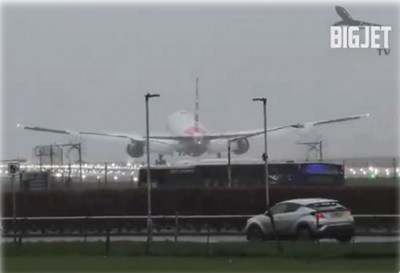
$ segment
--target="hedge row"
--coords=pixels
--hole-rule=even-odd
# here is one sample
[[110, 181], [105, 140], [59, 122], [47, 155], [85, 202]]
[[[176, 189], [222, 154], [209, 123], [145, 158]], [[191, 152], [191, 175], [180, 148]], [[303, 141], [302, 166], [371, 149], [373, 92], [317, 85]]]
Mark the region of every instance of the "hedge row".
[[[104, 189], [80, 192], [72, 191], [20, 192], [16, 193], [17, 211], [17, 216], [83, 216], [106, 215], [147, 215], [147, 189], [112, 190]], [[175, 214], [190, 215], [247, 214], [256, 214], [265, 211], [265, 188], [235, 189], [217, 189], [152, 189], [152, 214], [157, 215]], [[270, 201], [271, 205], [277, 202], [294, 198], [318, 197], [338, 199], [343, 204], [351, 209], [354, 214], [396, 214], [398, 210], [397, 202], [398, 194], [398, 187], [312, 187], [270, 187]], [[12, 216], [12, 194], [3, 192], [3, 216]]]

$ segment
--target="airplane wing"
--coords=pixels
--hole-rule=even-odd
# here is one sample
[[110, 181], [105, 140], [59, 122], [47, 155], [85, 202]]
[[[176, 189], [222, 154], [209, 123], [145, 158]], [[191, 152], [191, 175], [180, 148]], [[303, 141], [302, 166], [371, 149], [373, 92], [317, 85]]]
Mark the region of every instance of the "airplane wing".
[[367, 22], [355, 20], [353, 22], [352, 20], [352, 25], [355, 26], [380, 26], [382, 25]]
[[[37, 131], [41, 132], [52, 133], [70, 135], [85, 135], [90, 136], [107, 137], [117, 139], [131, 140], [141, 142], [145, 142], [146, 138], [141, 136], [128, 133], [107, 133], [99, 132], [77, 131], [73, 131], [64, 129], [44, 128], [45, 127], [32, 126], [17, 124], [17, 127], [27, 130]], [[150, 141], [154, 142], [165, 143], [167, 143], [160, 140], [150, 138]]]
[[348, 22], [347, 22], [343, 20], [341, 21], [339, 21], [333, 24], [333, 26], [339, 26], [348, 25]]
[[3, 163], [14, 163], [18, 162], [19, 163], [23, 163], [27, 161], [27, 159], [21, 158], [16, 158], [14, 159], [1, 159], [0, 162]]
[[[203, 135], [202, 138], [205, 139], [209, 140], [218, 139], [235, 139], [246, 138], [254, 136], [263, 134], [265, 130], [248, 130], [250, 131], [231, 132], [215, 134], [211, 134]], [[184, 141], [193, 139], [193, 136], [189, 135], [186, 135], [182, 136], [151, 136], [152, 139], [171, 140]], [[267, 132], [272, 132], [293, 127], [292, 125], [289, 125], [285, 126], [275, 127], [267, 129]]]
[[[369, 117], [369, 114], [364, 114], [360, 115], [357, 115], [344, 117], [333, 119], [324, 120], [316, 121], [310, 123], [306, 122], [305, 124], [309, 124], [313, 126], [316, 126], [328, 124], [347, 121], [360, 119], [365, 117]], [[299, 123], [300, 127], [294, 127], [297, 128], [304, 128], [304, 124], [300, 124]]]
[[[62, 129], [47, 128], [17, 124], [17, 127], [27, 130], [70, 135], [82, 135], [106, 137], [118, 139], [124, 139], [141, 142], [143, 142], [147, 139], [145, 137], [131, 134], [121, 133], [103, 133], [99, 132], [77, 131], [78, 132]], [[268, 133], [290, 128], [306, 128], [328, 124], [360, 119], [361, 118], [369, 116], [369, 114], [350, 116], [333, 119], [315, 121], [293, 124], [266, 129]], [[255, 130], [214, 134], [208, 134], [201, 137], [206, 140], [221, 139], [237, 139], [248, 138], [264, 134], [264, 130], [259, 129]], [[169, 140], [184, 141], [193, 139], [193, 136], [188, 135], [186, 136], [155, 136], [154, 135], [150, 136], [150, 142], [168, 143], [161, 140]]]
[[[360, 119], [369, 116], [369, 114], [364, 114], [360, 115], [349, 116], [332, 119], [323, 120], [307, 122], [300, 123], [282, 126], [278, 127], [268, 128], [267, 131], [269, 133], [285, 129], [294, 128], [300, 129], [309, 128], [316, 126], [342, 122]], [[227, 133], [213, 134], [206, 134], [201, 137], [206, 140], [221, 139], [229, 139], [233, 140], [238, 139], [248, 138], [264, 134], [264, 130], [257, 129], [257, 130], [244, 131], [238, 132]], [[173, 140], [182, 141], [186, 140], [193, 139], [193, 136], [151, 136], [152, 139], [156, 139]]]
[[370, 23], [362, 21], [354, 20], [349, 21], [341, 20], [343, 21], [339, 21], [333, 24], [333, 26], [357, 26], [361, 27], [366, 26], [380, 26], [382, 25], [371, 23]]

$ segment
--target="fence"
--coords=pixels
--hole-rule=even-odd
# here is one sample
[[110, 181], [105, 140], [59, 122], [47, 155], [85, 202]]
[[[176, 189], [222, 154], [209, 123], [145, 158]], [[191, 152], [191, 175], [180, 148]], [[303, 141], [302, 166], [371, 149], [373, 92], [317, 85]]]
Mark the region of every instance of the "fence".
[[[55, 236], [59, 237], [66, 236], [99, 236], [112, 231], [112, 235], [123, 236], [141, 236], [147, 234], [147, 224], [148, 216], [72, 216], [68, 217], [2, 217], [2, 230], [3, 237], [50, 237]], [[172, 235], [174, 236], [183, 235], [191, 236], [211, 234], [214, 235], [243, 235], [246, 220], [254, 215], [177, 215], [156, 215], [150, 217], [154, 221], [153, 230], [154, 234], [164, 236]], [[383, 214], [379, 215], [365, 214], [353, 215], [356, 220], [356, 229], [363, 230], [360, 228], [384, 228], [392, 233], [398, 228], [397, 221], [400, 217], [398, 214]], [[41, 234], [36, 232], [41, 230]]]
[[[2, 227], [2, 236], [6, 238], [13, 238], [13, 242], [17, 244], [17, 253], [21, 252], [22, 242], [23, 238], [63, 237], [81, 237], [85, 243], [88, 237], [100, 236], [104, 236], [105, 246], [105, 255], [109, 256], [111, 247], [111, 236], [144, 236], [148, 235], [148, 229], [146, 232], [146, 224], [147, 216], [88, 216], [86, 217], [78, 216], [76, 217], [18, 217], [14, 218], [10, 217], [1, 218], [4, 229]], [[172, 236], [174, 242], [178, 243], [179, 236], [205, 236], [206, 250], [210, 254], [210, 236], [217, 235], [228, 235], [245, 236], [244, 228], [246, 220], [252, 215], [176, 215], [156, 215], [151, 217], [157, 225], [153, 225], [152, 236]], [[377, 215], [371, 215], [364, 214], [360, 215], [352, 215], [357, 219], [366, 220], [364, 219], [372, 220], [372, 223], [379, 219], [379, 224], [382, 224], [382, 220], [389, 220], [386, 224], [393, 225], [390, 229], [397, 229], [397, 221], [400, 217], [400, 215], [395, 214]], [[149, 253], [151, 240], [146, 243], [146, 253]], [[278, 249], [282, 252], [283, 250], [278, 239], [277, 244]], [[41, 229], [43, 233], [34, 233], [36, 229]], [[381, 235], [394, 235], [387, 232], [378, 234]], [[356, 235], [363, 235], [358, 231], [356, 230]], [[370, 231], [367, 235], [374, 235]], [[355, 241], [351, 241], [353, 246]]]

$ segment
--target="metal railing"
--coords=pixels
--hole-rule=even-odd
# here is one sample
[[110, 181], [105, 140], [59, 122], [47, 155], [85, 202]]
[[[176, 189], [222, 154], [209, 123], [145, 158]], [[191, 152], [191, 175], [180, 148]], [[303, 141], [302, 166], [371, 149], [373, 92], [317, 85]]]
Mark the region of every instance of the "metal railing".
[[[23, 239], [50, 237], [68, 237], [81, 238], [85, 243], [88, 237], [102, 237], [105, 242], [105, 255], [109, 255], [111, 244], [111, 237], [124, 236], [145, 236], [147, 232], [145, 224], [148, 216], [121, 215], [121, 216], [64, 216], [44, 217], [0, 217], [2, 225], [7, 226], [4, 231], [2, 227], [2, 238], [12, 238], [16, 244], [18, 253], [20, 253]], [[235, 236], [245, 236], [244, 228], [247, 219], [254, 215], [176, 215], [155, 215], [151, 217], [155, 223], [152, 227], [154, 228], [153, 236], [169, 236], [177, 244], [179, 236], [192, 236], [203, 237], [207, 245], [207, 250], [209, 250], [210, 244], [210, 236], [228, 235]], [[369, 219], [381, 223], [383, 219], [388, 219], [392, 221], [388, 225], [397, 228], [398, 224], [399, 214], [382, 214], [378, 215], [370, 214], [357, 214], [352, 216], [361, 220]], [[357, 233], [356, 227], [356, 235], [374, 235], [370, 233], [366, 234]], [[388, 232], [378, 235], [390, 235]], [[41, 229], [41, 233], [34, 232]], [[236, 226], [236, 230], [231, 228]], [[132, 232], [132, 228], [137, 230]], [[230, 231], [227, 227], [231, 227]]]
[[[146, 219], [149, 217], [146, 215], [115, 215], [113, 216], [61, 216], [39, 217], [15, 217], [17, 218], [9, 217], [0, 217], [0, 221], [13, 220], [43, 220], [77, 220], [100, 219], [106, 220], [123, 219]], [[249, 218], [254, 216], [254, 214], [250, 215], [181, 215], [178, 214], [174, 215], [154, 215], [150, 218], [157, 219], [173, 219], [177, 218], [186, 219], [221, 219], [244, 218]], [[353, 214], [352, 216], [355, 218], [400, 218], [400, 214]]]

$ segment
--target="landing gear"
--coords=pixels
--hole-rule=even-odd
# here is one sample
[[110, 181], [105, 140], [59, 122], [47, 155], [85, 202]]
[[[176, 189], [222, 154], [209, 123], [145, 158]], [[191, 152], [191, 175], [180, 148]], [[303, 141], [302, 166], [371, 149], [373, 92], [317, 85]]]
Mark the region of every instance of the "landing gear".
[[159, 156], [157, 160], [155, 160], [155, 164], [158, 165], [166, 165], [166, 161], [167, 160], [163, 159], [163, 155], [161, 154], [159, 154]]
[[221, 158], [221, 153], [217, 153], [217, 158]]

